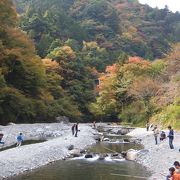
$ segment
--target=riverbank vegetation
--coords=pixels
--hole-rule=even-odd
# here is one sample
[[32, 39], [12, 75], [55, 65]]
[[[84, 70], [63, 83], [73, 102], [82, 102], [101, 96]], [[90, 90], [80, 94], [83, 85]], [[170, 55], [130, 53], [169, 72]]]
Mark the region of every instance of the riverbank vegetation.
[[179, 99], [180, 95], [180, 91], [179, 70], [180, 66], [179, 61], [180, 57], [178, 52], [180, 51], [180, 45], [178, 43], [172, 47], [172, 52], [163, 59], [156, 60], [152, 62], [143, 59], [139, 57], [131, 57], [123, 59], [123, 64], [122, 59], [117, 63], [111, 66], [107, 66], [105, 73], [100, 76], [99, 81], [100, 83], [97, 88], [98, 94], [99, 94], [96, 99], [96, 102], [91, 104], [90, 107], [91, 111], [99, 118], [117, 118], [123, 121], [134, 124], [139, 125], [144, 125], [148, 121], [162, 125], [166, 126], [170, 124], [177, 128], [180, 128], [180, 103]]
[[94, 119], [99, 119], [111, 121], [126, 121], [135, 124], [144, 125], [148, 119], [153, 122], [158, 121], [165, 125], [170, 123], [175, 126], [179, 126], [180, 113], [179, 104], [179, 54], [180, 14], [170, 12], [167, 7], [161, 10], [152, 8], [147, 5], [141, 5], [135, 0], [82, 0], [78, 1], [70, 0], [65, 1], [59, 0], [13, 0], [14, 5], [10, 0], [2, 0], [0, 3], [0, 79], [0, 121], [3, 125], [9, 122], [52, 122], [59, 116], [68, 116], [72, 121], [76, 120], [85, 122]]

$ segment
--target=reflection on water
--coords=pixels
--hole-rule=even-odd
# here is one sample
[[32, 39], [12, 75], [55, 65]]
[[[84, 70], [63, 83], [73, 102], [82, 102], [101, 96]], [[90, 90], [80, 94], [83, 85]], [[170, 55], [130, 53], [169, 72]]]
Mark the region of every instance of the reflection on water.
[[16, 177], [17, 178], [13, 178], [13, 180], [132, 180], [132, 179], [136, 180], [136, 178], [128, 177], [115, 176], [111, 174], [123, 174], [137, 176], [149, 177], [147, 173], [143, 167], [133, 162], [126, 161], [120, 162], [115, 162], [97, 161], [89, 162], [91, 161], [79, 160], [71, 161], [67, 160], [69, 161], [60, 161], [53, 164], [40, 169], [32, 173], [29, 173], [25, 175]]
[[[133, 143], [122, 143], [123, 141], [123, 139], [128, 139], [131, 137], [125, 136], [104, 136], [107, 137], [110, 139], [110, 142], [100, 142], [88, 149], [90, 152], [99, 153], [109, 153], [113, 151], [115, 152], [121, 153], [122, 151], [126, 151], [130, 149], [133, 149], [138, 150], [143, 149], [143, 146], [139, 144]], [[110, 150], [108, 150], [109, 148]], [[111, 149], [112, 151], [110, 151]]]
[[[100, 142], [102, 143], [98, 143], [94, 146], [88, 149], [90, 152], [99, 153], [109, 153], [113, 151], [115, 152], [121, 153], [123, 151], [127, 151], [129, 149], [133, 149], [137, 150], [142, 149], [142, 146], [137, 144], [131, 143], [114, 143], [104, 142]], [[108, 150], [109, 148], [110, 150]], [[112, 151], [110, 151], [111, 149]]]

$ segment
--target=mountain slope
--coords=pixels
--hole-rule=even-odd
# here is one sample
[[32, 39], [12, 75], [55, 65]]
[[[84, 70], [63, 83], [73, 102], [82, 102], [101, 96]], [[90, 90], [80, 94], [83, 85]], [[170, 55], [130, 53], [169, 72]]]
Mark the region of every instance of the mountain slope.
[[14, 0], [20, 13], [22, 13], [22, 9], [24, 9], [24, 13], [22, 15], [21, 28], [26, 31], [27, 31], [31, 38], [35, 40], [37, 50], [39, 55], [43, 57], [47, 55], [49, 47], [50, 47], [55, 39], [59, 39], [63, 44], [68, 38], [77, 40], [81, 46], [83, 40], [90, 41], [96, 41], [100, 47], [104, 48], [114, 55], [111, 60], [116, 59], [122, 51], [123, 51], [130, 55], [137, 55], [149, 59], [159, 58], [164, 56], [170, 48], [170, 43], [180, 41], [180, 14], [170, 12], [167, 8], [159, 10], [160, 9], [154, 9], [146, 5], [141, 5], [135, 0], [80, 0], [76, 1], [72, 0], [65, 1], [61, 0], [55, 0], [51, 1], [45, 0], [35, 0], [31, 1], [23, 0], [18, 1]]

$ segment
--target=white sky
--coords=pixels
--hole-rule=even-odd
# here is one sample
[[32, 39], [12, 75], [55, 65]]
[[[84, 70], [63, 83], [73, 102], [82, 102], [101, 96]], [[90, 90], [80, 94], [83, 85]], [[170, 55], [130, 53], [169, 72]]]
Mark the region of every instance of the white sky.
[[139, 0], [139, 2], [143, 4], [147, 4], [152, 7], [156, 7], [160, 8], [160, 9], [165, 7], [166, 4], [170, 10], [174, 12], [179, 11], [180, 13], [180, 0]]

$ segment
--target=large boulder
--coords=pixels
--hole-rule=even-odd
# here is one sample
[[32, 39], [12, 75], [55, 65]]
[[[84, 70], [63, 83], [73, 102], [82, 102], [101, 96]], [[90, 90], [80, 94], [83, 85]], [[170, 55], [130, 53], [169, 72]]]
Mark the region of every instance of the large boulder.
[[70, 151], [71, 158], [72, 157], [80, 157], [81, 156], [80, 149], [74, 149]]
[[121, 129], [120, 132], [121, 135], [125, 135], [129, 133], [129, 130], [127, 129]]
[[126, 154], [126, 159], [132, 161], [136, 160], [137, 156], [139, 152], [139, 151], [133, 149], [129, 149]]

